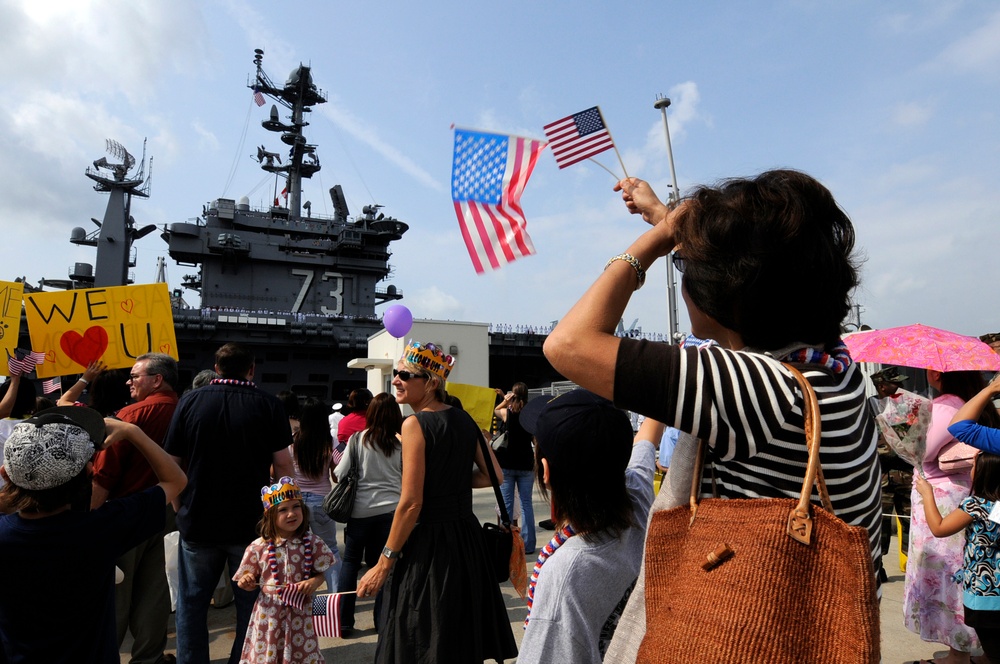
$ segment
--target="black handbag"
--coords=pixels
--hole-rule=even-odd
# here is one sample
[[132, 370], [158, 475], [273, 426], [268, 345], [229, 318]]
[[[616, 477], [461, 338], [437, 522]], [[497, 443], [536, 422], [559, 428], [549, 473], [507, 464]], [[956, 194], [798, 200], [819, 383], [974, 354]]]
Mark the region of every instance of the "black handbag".
[[345, 477], [339, 480], [324, 499], [323, 508], [330, 518], [341, 523], [346, 523], [351, 515], [357, 492], [360, 472], [360, 449], [361, 441], [360, 432], [354, 434], [348, 442], [351, 450], [350, 457], [351, 465]]
[[482, 525], [487, 558], [487, 564], [493, 569], [497, 583], [502, 583], [510, 579], [510, 562], [513, 549], [513, 536], [510, 518], [506, 510], [499, 484], [485, 440], [483, 436], [479, 436], [479, 442], [493, 487], [500, 512], [501, 526], [488, 522]]

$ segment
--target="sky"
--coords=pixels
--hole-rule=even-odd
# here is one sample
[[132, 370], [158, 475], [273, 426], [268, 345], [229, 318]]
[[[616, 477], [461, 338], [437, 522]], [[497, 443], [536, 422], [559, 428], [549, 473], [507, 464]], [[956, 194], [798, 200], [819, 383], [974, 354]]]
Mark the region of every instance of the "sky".
[[[121, 0], [0, 0], [0, 227], [6, 235], [0, 280], [65, 278], [72, 263], [95, 262], [93, 250], [68, 243], [71, 230], [103, 216], [106, 198], [83, 173], [114, 138], [137, 157], [152, 155], [151, 198], [133, 202], [137, 226], [189, 221], [212, 199], [248, 197], [262, 207], [273, 197], [274, 179], [258, 169], [255, 149], [285, 150], [277, 135], [260, 128], [270, 106], [256, 107], [249, 91], [255, 47], [264, 50], [264, 70], [279, 84], [302, 62], [329, 100], [315, 107], [305, 133], [324, 166], [303, 188], [315, 214], [333, 214], [327, 189], [341, 183], [353, 216], [373, 202], [411, 227], [393, 246], [390, 279], [415, 317], [541, 326], [561, 318], [601, 271], [608, 258], [624, 250], [646, 228], [612, 190], [616, 177], [589, 161], [560, 170], [546, 149], [520, 199], [537, 253], [490, 274], [476, 275], [459, 233], [450, 193], [453, 125], [544, 139], [543, 125], [594, 105], [600, 105], [628, 175], [646, 178], [665, 199], [671, 182], [663, 120], [654, 103], [659, 94], [672, 99], [667, 114], [679, 189], [780, 167], [802, 169], [827, 185], [855, 224], [862, 282], [854, 296], [863, 323], [879, 329], [918, 322], [971, 335], [1000, 331], [998, 233], [1000, 207], [1000, 7], [991, 1], [915, 0], [877, 2], [800, 0], [603, 3], [591, 0], [504, 3], [287, 1], [183, 0], [140, 2]], [[624, 322], [650, 332], [668, 331], [666, 272], [661, 260], [625, 311]], [[136, 284], [153, 282], [158, 256], [168, 257], [165, 242], [154, 232], [137, 242]], [[168, 262], [168, 281], [175, 287], [195, 269]], [[614, 151], [595, 158], [619, 177], [624, 173]], [[680, 305], [679, 328], [687, 332], [688, 320]]]

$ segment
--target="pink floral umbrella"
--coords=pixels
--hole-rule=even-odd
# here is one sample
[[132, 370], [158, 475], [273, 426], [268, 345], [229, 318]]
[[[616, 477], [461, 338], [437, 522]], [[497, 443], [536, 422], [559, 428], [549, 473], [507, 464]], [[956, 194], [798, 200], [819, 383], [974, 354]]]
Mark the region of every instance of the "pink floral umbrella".
[[846, 336], [844, 340], [854, 360], [944, 371], [979, 370], [1000, 370], [1000, 355], [979, 339], [920, 324], [912, 324], [907, 326], [861, 332]]

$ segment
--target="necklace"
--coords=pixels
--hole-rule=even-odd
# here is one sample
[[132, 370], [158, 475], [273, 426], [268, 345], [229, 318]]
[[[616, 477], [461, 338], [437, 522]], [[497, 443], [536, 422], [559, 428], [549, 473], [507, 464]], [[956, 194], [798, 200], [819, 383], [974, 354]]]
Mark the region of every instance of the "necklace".
[[524, 622], [524, 626], [527, 627], [530, 617], [531, 609], [533, 604], [535, 588], [542, 565], [571, 537], [576, 535], [576, 531], [568, 524], [556, 533], [546, 546], [542, 549], [534, 566], [527, 592], [527, 596], [528, 614]]
[[[312, 573], [312, 543], [310, 534], [306, 533], [303, 538], [303, 578], [309, 578]], [[276, 586], [283, 585], [279, 583], [278, 565], [274, 540], [268, 540], [268, 563]], [[290, 540], [286, 539], [286, 571], [288, 560], [288, 544], [290, 544]]]

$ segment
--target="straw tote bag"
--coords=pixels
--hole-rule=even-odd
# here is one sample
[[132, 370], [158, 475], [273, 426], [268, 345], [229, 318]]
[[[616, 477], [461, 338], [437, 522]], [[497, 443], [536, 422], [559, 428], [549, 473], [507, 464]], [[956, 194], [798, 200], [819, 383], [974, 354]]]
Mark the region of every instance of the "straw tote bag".
[[[867, 529], [848, 525], [834, 515], [819, 461], [820, 419], [815, 393], [802, 375], [790, 366], [804, 394], [805, 429], [809, 447], [808, 463], [799, 499], [698, 499], [706, 444], [701, 444], [692, 480], [691, 504], [656, 513], [650, 521], [646, 545], [646, 630], [637, 662], [747, 662], [785, 664], [792, 662], [879, 663], [880, 654], [879, 610]], [[825, 509], [809, 504], [814, 483]]]

